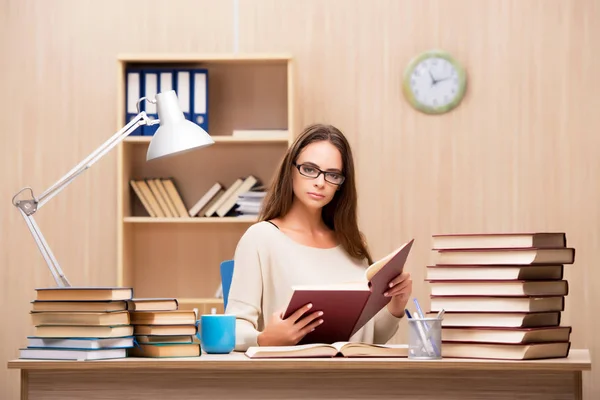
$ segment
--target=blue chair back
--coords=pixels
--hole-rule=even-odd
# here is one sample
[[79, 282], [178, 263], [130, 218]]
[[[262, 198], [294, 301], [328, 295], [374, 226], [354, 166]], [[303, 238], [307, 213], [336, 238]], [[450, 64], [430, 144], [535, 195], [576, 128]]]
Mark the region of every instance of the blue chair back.
[[234, 260], [226, 260], [220, 263], [220, 267], [221, 281], [223, 294], [224, 310], [227, 306], [228, 297], [232, 279], [234, 266]]

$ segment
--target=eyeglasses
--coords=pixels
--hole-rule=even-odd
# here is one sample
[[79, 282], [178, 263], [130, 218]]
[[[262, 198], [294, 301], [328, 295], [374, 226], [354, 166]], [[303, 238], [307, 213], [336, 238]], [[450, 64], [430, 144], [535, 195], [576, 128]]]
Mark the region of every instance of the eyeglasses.
[[311, 178], [316, 179], [322, 174], [324, 175], [324, 179], [328, 182], [335, 185], [340, 185], [344, 182], [345, 178], [341, 173], [333, 172], [323, 171], [318, 168], [308, 164], [294, 164], [294, 165], [298, 170], [301, 175]]

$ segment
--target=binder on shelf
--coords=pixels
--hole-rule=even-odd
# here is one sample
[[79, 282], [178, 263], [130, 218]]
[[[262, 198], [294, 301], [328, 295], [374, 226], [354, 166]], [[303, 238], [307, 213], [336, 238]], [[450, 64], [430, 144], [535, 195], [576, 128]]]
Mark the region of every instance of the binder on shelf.
[[192, 108], [191, 120], [208, 132], [208, 69], [194, 69], [191, 74], [191, 78]]
[[175, 92], [176, 92], [182, 112], [187, 120], [192, 120], [191, 117], [191, 71], [187, 69], [176, 69], [174, 73]]
[[[125, 94], [126, 98], [125, 111], [124, 109], [126, 122], [128, 123], [139, 113], [137, 107], [137, 101], [144, 96], [144, 88], [143, 83], [142, 70], [138, 68], [128, 68], [126, 71], [126, 83]], [[143, 129], [138, 129], [131, 133], [132, 136], [139, 136], [143, 134]], [[142, 102], [140, 105], [140, 111], [145, 111], [146, 102]]]
[[[144, 86], [144, 96], [150, 99], [154, 99], [157, 93], [168, 91], [174, 89], [174, 74], [173, 70], [167, 69], [147, 69], [142, 72]], [[150, 119], [154, 119], [158, 118], [156, 104], [146, 103], [146, 113]], [[145, 125], [142, 128], [142, 135], [147, 136], [153, 136], [159, 126], [159, 124], [149, 126]]]

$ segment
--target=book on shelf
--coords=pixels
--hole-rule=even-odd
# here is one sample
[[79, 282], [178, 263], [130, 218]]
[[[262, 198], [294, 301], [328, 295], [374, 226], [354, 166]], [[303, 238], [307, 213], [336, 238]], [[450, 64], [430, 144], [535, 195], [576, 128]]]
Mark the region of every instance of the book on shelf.
[[356, 342], [335, 342], [331, 344], [321, 343], [294, 345], [296, 346], [252, 346], [247, 349], [245, 353], [247, 357], [252, 359], [279, 358], [300, 358], [305, 357], [316, 358], [325, 357], [329, 358], [338, 357], [352, 358], [359, 357], [389, 357], [404, 358], [408, 356], [408, 345], [404, 344], [372, 344]]
[[131, 179], [130, 184], [134, 193], [141, 203], [143, 207], [150, 217], [168, 217], [172, 218], [177, 217], [187, 217], [188, 213], [187, 209], [175, 182], [171, 177], [165, 178], [148, 177], [141, 179]]
[[132, 298], [133, 288], [109, 287], [54, 287], [36, 289], [36, 298], [31, 302], [32, 306], [30, 313], [31, 321], [34, 328], [34, 334], [28, 337], [28, 346], [20, 350], [20, 358], [27, 359], [94, 360], [100, 359], [121, 358], [126, 357], [126, 350], [134, 346], [133, 327], [130, 323], [129, 314], [126, 310], [128, 300]]
[[[142, 205], [148, 216], [152, 217], [173, 218], [208, 217], [223, 217], [243, 214], [248, 215], [258, 215], [258, 207], [255, 199], [265, 195], [257, 192], [257, 188], [262, 188], [260, 180], [252, 175], [238, 178], [228, 187], [219, 182], [215, 182], [188, 210], [179, 192], [173, 178], [163, 178], [147, 177], [140, 179], [130, 179], [130, 185], [136, 197]], [[252, 198], [251, 204], [244, 205], [251, 208], [248, 210], [240, 209], [240, 201], [248, 203], [248, 198]]]
[[204, 194], [189, 210], [189, 216], [194, 217], [198, 215], [204, 215], [208, 208], [212, 206], [225, 191], [223, 185], [219, 182], [215, 182]]
[[252, 215], [257, 216], [262, 209], [265, 197], [267, 192], [264, 188], [259, 188], [250, 190], [239, 195], [235, 206], [235, 210], [238, 215]]
[[331, 343], [345, 341], [349, 341], [350, 337], [389, 303], [390, 298], [383, 295], [389, 288], [388, 283], [402, 272], [413, 243], [412, 239], [381, 259], [376, 261], [365, 270], [365, 281], [325, 285], [294, 286], [289, 302], [284, 312], [283, 318], [286, 318], [305, 305], [311, 303], [313, 306], [310, 312], [323, 311], [327, 317], [324, 323], [304, 337], [298, 344], [323, 343]]
[[431, 316], [441, 310], [445, 311], [442, 327], [442, 355], [446, 357], [511, 359], [515, 360], [566, 357], [570, 348], [571, 326], [561, 326], [561, 316], [569, 290], [568, 280], [564, 279], [564, 268], [566, 264], [573, 264], [575, 260], [575, 249], [567, 245], [566, 233], [560, 232], [517, 232], [513, 233], [484, 233], [433, 235], [433, 249], [436, 253], [436, 264], [428, 266], [426, 280], [430, 285]]
[[249, 191], [255, 186], [260, 185], [260, 181], [252, 175], [247, 176], [236, 180], [219, 200], [214, 207], [214, 209], [209, 209], [205, 215], [208, 216], [215, 214], [220, 217], [223, 217], [229, 214], [233, 211], [240, 195]]
[[[163, 67], [149, 66], [133, 66], [129, 65], [126, 70], [125, 81], [126, 89], [125, 116], [127, 123], [138, 113], [137, 102], [141, 97], [153, 98], [158, 93], [173, 90], [177, 93], [179, 104], [185, 119], [192, 121], [208, 132], [209, 127], [208, 97], [209, 75], [208, 69], [199, 67], [167, 66]], [[156, 105], [148, 102], [141, 102], [140, 111], [146, 111], [151, 120], [158, 117]], [[134, 135], [152, 136], [156, 132], [158, 125], [145, 126], [131, 133]]]

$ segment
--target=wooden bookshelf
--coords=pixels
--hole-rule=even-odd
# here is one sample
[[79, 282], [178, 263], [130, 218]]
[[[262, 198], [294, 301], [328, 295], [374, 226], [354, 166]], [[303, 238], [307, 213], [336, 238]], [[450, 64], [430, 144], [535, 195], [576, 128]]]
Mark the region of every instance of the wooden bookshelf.
[[[209, 133], [216, 142], [212, 146], [173, 157], [146, 162], [146, 153], [152, 136], [128, 136], [119, 146], [117, 154], [118, 162], [117, 192], [118, 206], [117, 234], [118, 240], [118, 286], [133, 286], [135, 297], [176, 297], [182, 309], [198, 308], [200, 313], [208, 313], [213, 309], [223, 313], [223, 300], [214, 296], [220, 285], [220, 262], [232, 258], [238, 241], [249, 225], [257, 221], [255, 216], [195, 217], [150, 217], [130, 186], [130, 179], [159, 178], [172, 178], [188, 211], [216, 181], [228, 188], [237, 178], [253, 175], [265, 185], [269, 184], [280, 161], [294, 137], [293, 104], [293, 61], [289, 55], [261, 55], [129, 54], [118, 57], [118, 129], [125, 125], [126, 70], [128, 66], [161, 67], [199, 67], [208, 69], [208, 99]], [[288, 129], [288, 135], [283, 138], [262, 137], [248, 138], [232, 137], [234, 129]]]

